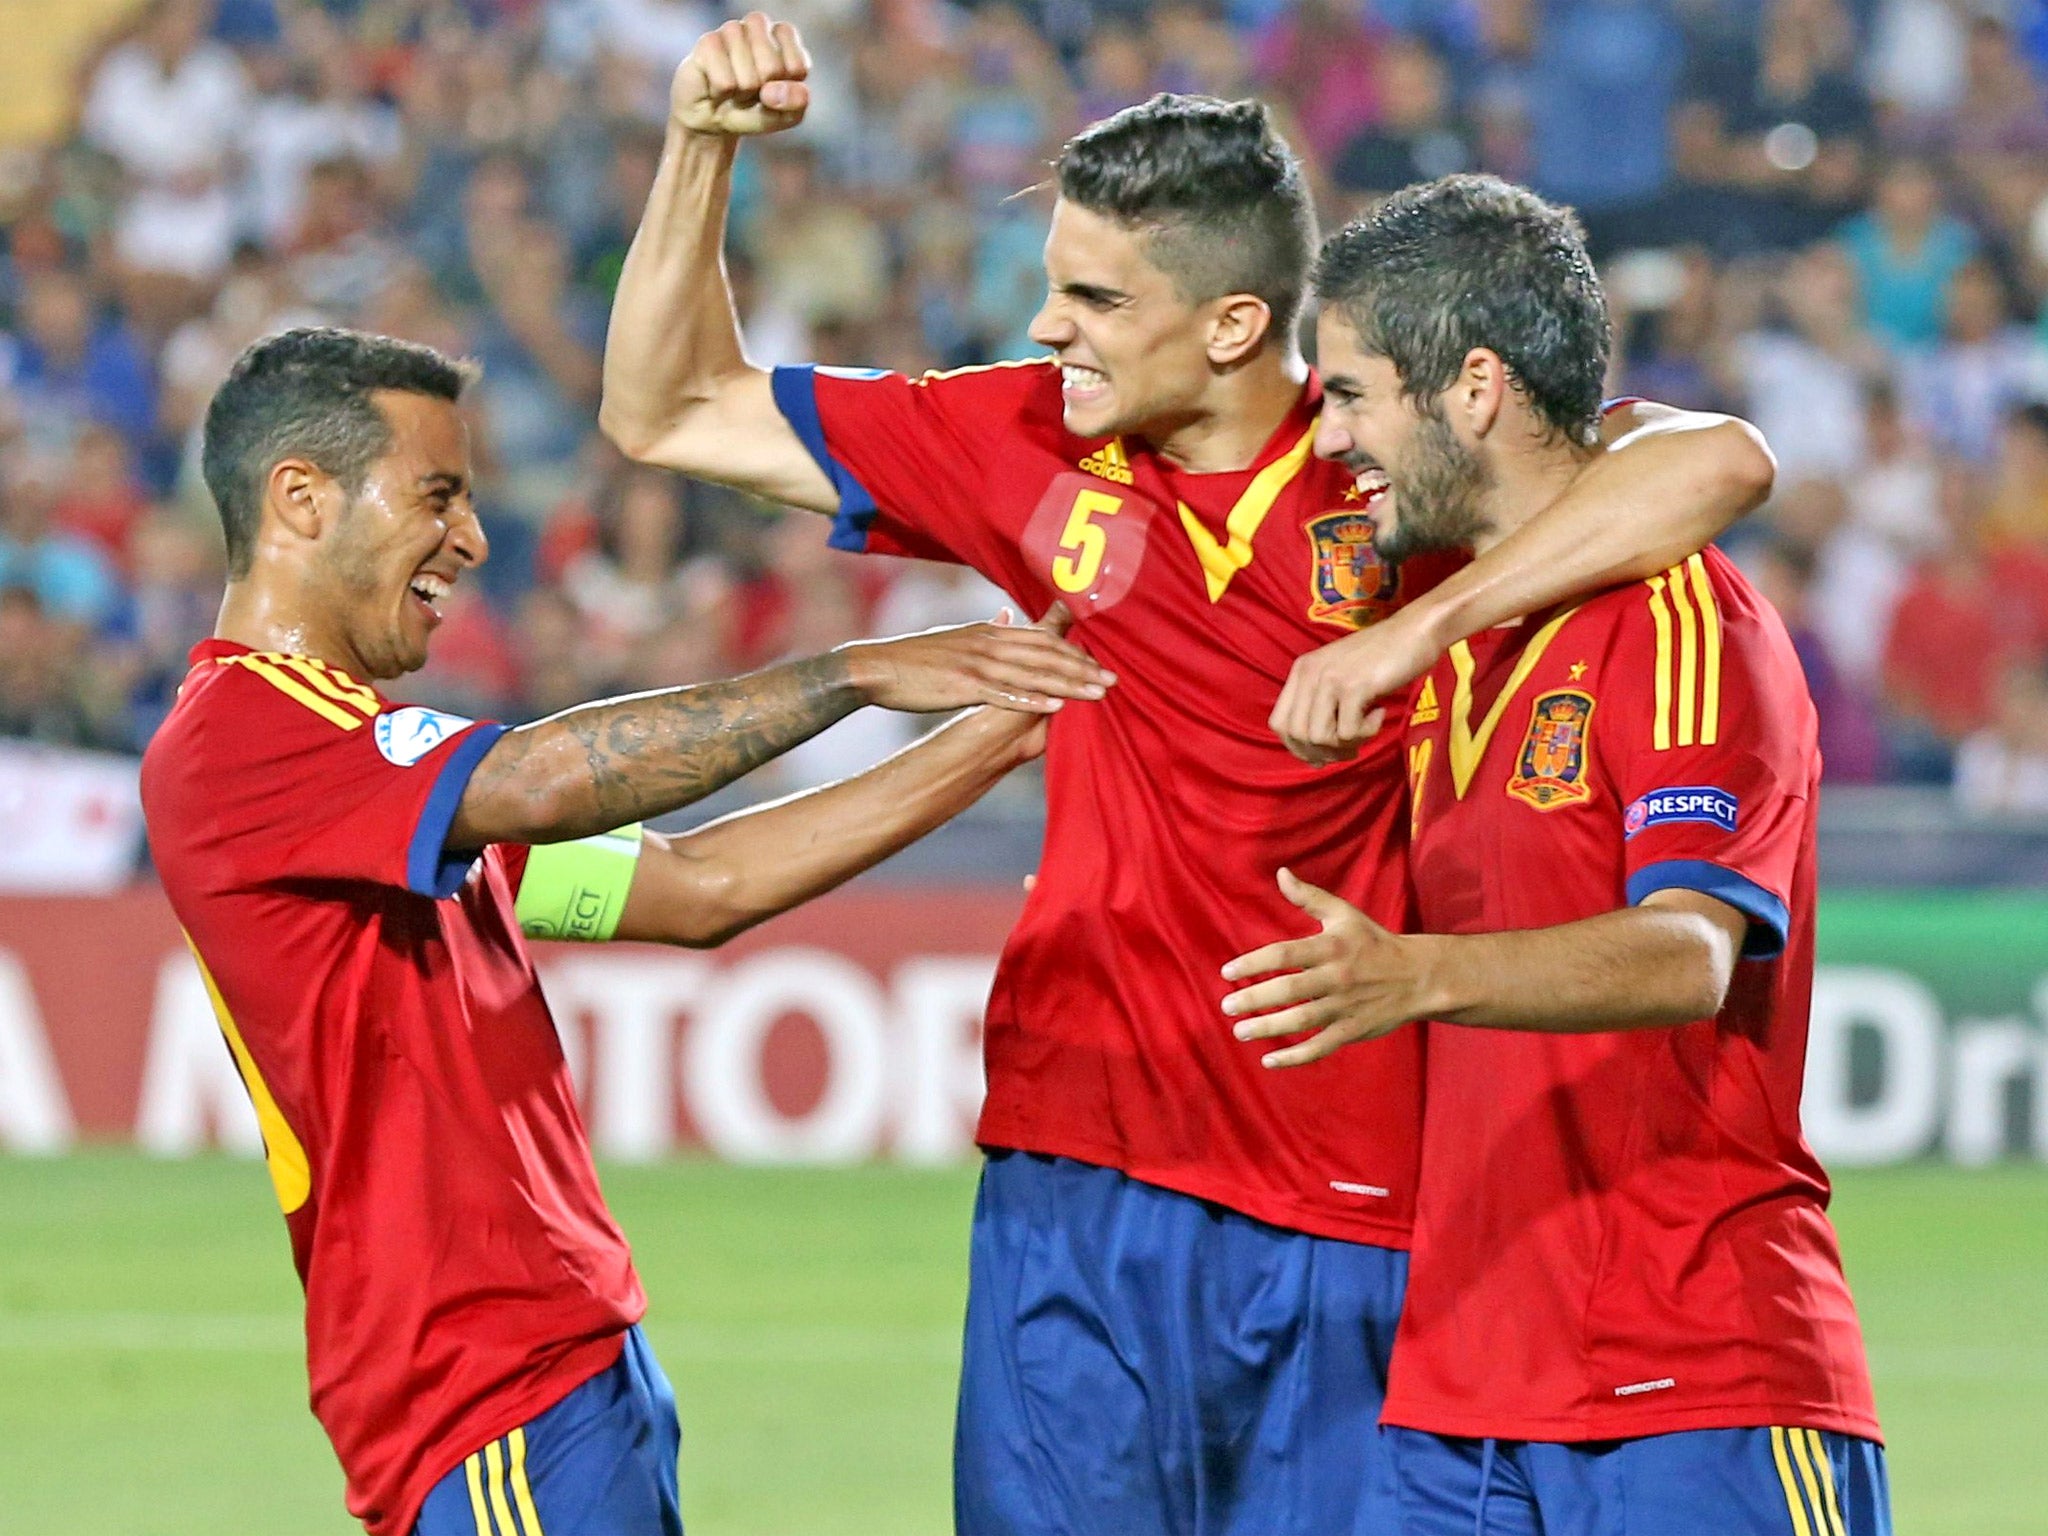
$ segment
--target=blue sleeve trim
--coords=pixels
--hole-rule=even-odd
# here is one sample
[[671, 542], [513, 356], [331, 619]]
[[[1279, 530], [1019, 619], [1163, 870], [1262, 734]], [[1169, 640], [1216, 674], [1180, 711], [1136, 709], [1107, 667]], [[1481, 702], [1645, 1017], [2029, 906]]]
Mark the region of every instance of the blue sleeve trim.
[[1669, 889], [1689, 890], [1713, 897], [1737, 909], [1750, 919], [1750, 928], [1743, 944], [1742, 959], [1769, 960], [1783, 953], [1789, 933], [1789, 912], [1783, 900], [1735, 871], [1704, 860], [1667, 860], [1648, 865], [1629, 875], [1626, 890], [1629, 905], [1638, 905], [1653, 892]]
[[771, 388], [775, 404], [837, 492], [841, 501], [827, 542], [834, 548], [856, 553], [865, 553], [870, 529], [879, 509], [874, 499], [858, 479], [835, 459], [827, 442], [817, 404], [813, 365], [777, 366], [771, 372]]
[[461, 886], [479, 850], [451, 851], [444, 846], [464, 789], [480, 761], [508, 727], [493, 722], [472, 726], [459, 740], [443, 762], [414, 829], [407, 856], [406, 887], [414, 893], [439, 899], [453, 895]]

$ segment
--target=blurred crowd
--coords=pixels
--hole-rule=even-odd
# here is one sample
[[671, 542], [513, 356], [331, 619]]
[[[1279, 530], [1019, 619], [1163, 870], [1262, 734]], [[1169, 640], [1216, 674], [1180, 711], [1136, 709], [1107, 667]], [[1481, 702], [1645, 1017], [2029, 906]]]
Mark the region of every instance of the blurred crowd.
[[[1614, 391], [1744, 414], [1767, 432], [1782, 463], [1776, 497], [1729, 542], [1793, 627], [1820, 707], [1832, 781], [1948, 783], [1972, 810], [2048, 813], [2048, 9], [2038, 0], [910, 0], [791, 0], [817, 63], [809, 121], [741, 156], [728, 256], [755, 360], [946, 368], [1028, 353], [1047, 203], [1021, 196], [1076, 127], [1163, 89], [1266, 97], [1308, 162], [1327, 224], [1408, 181], [1475, 167], [1525, 181], [1581, 210], [1617, 311]], [[965, 573], [832, 554], [815, 520], [623, 463], [594, 430], [608, 301], [659, 154], [670, 72], [719, 11], [703, 0], [152, 0], [81, 63], [70, 126], [0, 176], [0, 735], [130, 752], [154, 729], [219, 596], [218, 538], [196, 468], [196, 429], [209, 394], [245, 343], [292, 323], [341, 322], [427, 342], [484, 365], [472, 409], [491, 564], [460, 588], [412, 699], [520, 719], [609, 691], [700, 680], [870, 633], [987, 616], [1002, 599]], [[903, 724], [869, 711], [785, 764], [782, 784], [834, 777], [896, 745]]]

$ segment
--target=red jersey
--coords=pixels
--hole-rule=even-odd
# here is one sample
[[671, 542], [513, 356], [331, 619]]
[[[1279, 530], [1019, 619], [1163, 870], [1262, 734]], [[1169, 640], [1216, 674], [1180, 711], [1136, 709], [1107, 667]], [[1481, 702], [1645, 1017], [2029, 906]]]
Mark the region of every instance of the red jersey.
[[1465, 934], [1554, 926], [1621, 909], [1662, 888], [1696, 889], [1744, 911], [1752, 928], [1720, 1015], [1680, 1027], [1565, 1035], [1431, 1024], [1416, 1245], [1385, 1411], [1386, 1422], [1448, 1435], [1546, 1441], [1628, 1438], [1689, 1429], [1787, 1425], [1878, 1436], [1858, 1323], [1827, 1216], [1828, 1181], [1800, 1133], [1799, 1110], [1814, 959], [1816, 720], [1795, 654], [1779, 618], [1718, 552], [1709, 551], [1658, 577], [1454, 647], [1417, 694], [1407, 736], [1415, 821], [1410, 862], [1424, 929]]
[[427, 1491], [445, 1472], [611, 1364], [646, 1303], [625, 1243], [603, 1204], [558, 1038], [513, 914], [526, 849], [495, 846], [478, 859], [443, 850], [467, 778], [503, 728], [389, 703], [370, 687], [316, 661], [210, 640], [199, 645], [176, 705], [146, 752], [141, 782], [152, 850], [166, 892], [206, 975], [223, 1031], [252, 1096], [304, 1289], [311, 1401], [347, 1473], [349, 1510], [380, 1536], [410, 1532]]
[[1072, 635], [1120, 679], [1103, 702], [1070, 704], [1052, 720], [1047, 766], [1047, 825], [1039, 878], [1002, 956], [985, 1019], [988, 1093], [977, 1136], [982, 1145], [1071, 1156], [1304, 1233], [1406, 1247], [1419, 1129], [1419, 1047], [1409, 1031], [1292, 1074], [1263, 1070], [1258, 1047], [1236, 1042], [1221, 1011], [1223, 962], [1280, 934], [1312, 930], [1274, 885], [1281, 864], [1397, 925], [1407, 912], [1398, 721], [1350, 764], [1314, 769], [1290, 756], [1266, 722], [1296, 657], [1390, 613], [1426, 574], [1380, 566], [1352, 475], [1310, 453], [1319, 396], [1311, 387], [1249, 468], [1237, 473], [1187, 474], [1133, 439], [1078, 439], [1063, 429], [1058, 367], [1044, 360], [921, 378], [786, 368], [775, 373], [777, 404], [843, 494], [835, 545], [967, 564], [992, 579], [1034, 615], [1063, 599], [1078, 617]]

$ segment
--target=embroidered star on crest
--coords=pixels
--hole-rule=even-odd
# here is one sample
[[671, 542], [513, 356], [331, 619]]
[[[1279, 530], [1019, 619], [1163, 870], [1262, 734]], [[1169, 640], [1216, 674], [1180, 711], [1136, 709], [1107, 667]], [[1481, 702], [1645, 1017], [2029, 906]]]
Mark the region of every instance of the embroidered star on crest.
[[1582, 660], [1571, 664], [1569, 668], [1570, 680], [1574, 682], [1581, 681], [1589, 665]]
[[1343, 493], [1343, 500], [1347, 502], [1355, 502], [1364, 499], [1364, 492], [1355, 482], [1346, 487]]

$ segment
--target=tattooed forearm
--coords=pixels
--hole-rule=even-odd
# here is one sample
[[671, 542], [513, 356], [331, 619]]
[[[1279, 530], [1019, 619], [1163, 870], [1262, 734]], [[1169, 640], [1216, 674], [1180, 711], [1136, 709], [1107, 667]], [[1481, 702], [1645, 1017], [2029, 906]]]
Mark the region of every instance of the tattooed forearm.
[[476, 847], [495, 841], [542, 843], [573, 839], [667, 813], [701, 799], [845, 717], [864, 702], [841, 655], [829, 653], [724, 682], [653, 692], [585, 705], [506, 733], [487, 753], [468, 783], [449, 840], [452, 847]]

